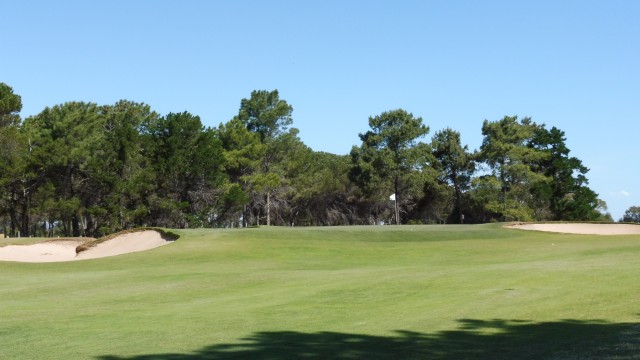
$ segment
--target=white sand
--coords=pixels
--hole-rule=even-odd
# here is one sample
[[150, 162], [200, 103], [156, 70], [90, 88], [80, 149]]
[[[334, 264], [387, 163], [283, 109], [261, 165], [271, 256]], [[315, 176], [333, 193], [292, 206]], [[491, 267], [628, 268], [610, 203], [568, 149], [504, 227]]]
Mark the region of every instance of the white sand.
[[526, 230], [531, 230], [553, 232], [559, 233], [576, 234], [614, 235], [619, 235], [640, 234], [640, 225], [624, 224], [594, 224], [572, 223], [543, 223], [539, 224], [521, 224], [509, 225], [505, 227]]
[[168, 241], [164, 240], [159, 232], [151, 230], [147, 230], [145, 231], [137, 232], [125, 234], [101, 243], [96, 246], [78, 254], [75, 258], [75, 260], [100, 258], [148, 250], [171, 243]]
[[75, 248], [83, 242], [81, 241], [54, 241], [46, 242], [29, 245], [9, 245], [4, 247], [0, 247], [0, 261], [6, 261], [31, 262], [56, 262], [73, 260], [76, 255]]
[[124, 234], [99, 244], [77, 255], [75, 249], [83, 241], [58, 241], [46, 242], [29, 245], [11, 245], [0, 248], [0, 260], [5, 261], [28, 262], [57, 262], [99, 258], [143, 251], [151, 249], [171, 243], [171, 241], [164, 240], [159, 232], [151, 230]]

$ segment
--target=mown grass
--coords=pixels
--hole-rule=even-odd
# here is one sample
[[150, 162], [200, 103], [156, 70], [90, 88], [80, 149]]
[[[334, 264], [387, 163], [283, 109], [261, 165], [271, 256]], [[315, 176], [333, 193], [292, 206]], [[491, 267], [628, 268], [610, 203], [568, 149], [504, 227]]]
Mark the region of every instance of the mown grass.
[[596, 236], [555, 234], [504, 229], [496, 224], [467, 226], [412, 226], [313, 228], [269, 228], [222, 230], [174, 230], [181, 238], [175, 243], [146, 252], [86, 261], [34, 264], [0, 263], [0, 358], [5, 359], [308, 359], [590, 359], [640, 359], [639, 323], [640, 305], [640, 236]]

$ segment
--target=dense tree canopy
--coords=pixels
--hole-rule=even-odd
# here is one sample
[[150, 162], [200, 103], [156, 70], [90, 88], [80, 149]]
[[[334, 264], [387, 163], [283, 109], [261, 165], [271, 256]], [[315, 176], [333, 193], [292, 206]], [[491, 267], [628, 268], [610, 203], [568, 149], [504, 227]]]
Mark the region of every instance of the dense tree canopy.
[[467, 146], [461, 144], [460, 133], [449, 128], [434, 133], [432, 141], [433, 154], [435, 158], [434, 167], [438, 170], [440, 179], [443, 183], [447, 183], [453, 190], [453, 199], [454, 205], [451, 217], [453, 222], [464, 222], [463, 205], [465, 193], [469, 190], [471, 179], [475, 170], [475, 163], [472, 155], [469, 151]]
[[390, 195], [394, 200], [394, 222], [399, 223], [400, 206], [411, 207], [414, 201], [406, 195], [421, 177], [430, 164], [430, 149], [428, 144], [418, 141], [429, 132], [429, 128], [422, 123], [422, 118], [416, 117], [402, 109], [397, 109], [369, 118], [370, 131], [359, 135], [362, 142], [361, 147], [354, 147], [351, 152], [353, 164], [351, 172], [351, 179], [363, 190], [375, 198], [384, 199]]
[[[529, 221], [537, 219], [552, 220], [596, 220], [602, 215], [597, 211], [598, 203], [597, 194], [587, 187], [587, 180], [585, 175], [588, 171], [576, 157], [569, 157], [569, 150], [566, 145], [564, 132], [554, 127], [548, 131], [545, 125], [536, 124], [528, 118], [518, 121], [517, 117], [506, 117], [496, 122], [485, 121], [482, 130], [484, 138], [478, 158], [489, 166], [497, 186], [493, 196], [485, 202], [485, 208], [492, 213], [497, 214], [504, 220], [520, 220]], [[487, 190], [487, 186], [492, 180], [484, 176], [477, 184]]]
[[0, 83], [0, 215], [9, 216], [10, 233], [14, 234], [18, 232], [26, 233], [28, 229], [28, 211], [29, 203], [28, 199], [31, 194], [32, 177], [26, 167], [26, 160], [28, 156], [28, 139], [20, 130], [18, 126], [20, 122], [19, 113], [22, 107], [21, 97], [13, 93], [13, 89], [4, 83]]
[[[422, 119], [400, 108], [369, 117], [369, 130], [360, 134], [361, 143], [346, 156], [313, 151], [300, 140], [297, 129], [293, 127], [292, 106], [280, 98], [278, 91], [255, 91], [240, 101], [238, 115], [214, 129], [203, 126], [199, 117], [187, 112], [159, 115], [149, 105], [122, 100], [110, 106], [74, 101], [46, 108], [38, 114], [20, 121], [21, 99], [9, 86], [0, 82], [0, 225], [8, 235], [99, 235], [139, 226], [187, 227], [234, 227], [266, 224], [291, 226], [394, 223], [479, 222], [514, 220], [592, 220], [604, 217], [598, 210], [607, 207], [587, 185], [587, 169], [580, 160], [569, 155], [564, 131], [535, 123], [529, 118], [506, 117], [496, 121], [485, 121], [482, 127], [483, 144], [475, 154], [461, 143], [460, 133], [448, 127], [435, 133], [429, 142], [425, 138], [429, 131]], [[628, 209], [623, 221], [638, 221], [636, 208]]]

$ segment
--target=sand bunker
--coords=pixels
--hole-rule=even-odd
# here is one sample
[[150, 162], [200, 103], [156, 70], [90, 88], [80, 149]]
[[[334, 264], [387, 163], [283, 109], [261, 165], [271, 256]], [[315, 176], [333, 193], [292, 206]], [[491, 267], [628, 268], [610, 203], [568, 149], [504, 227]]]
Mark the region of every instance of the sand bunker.
[[171, 243], [172, 241], [165, 240], [159, 232], [151, 230], [142, 231], [124, 234], [103, 242], [76, 255], [76, 247], [84, 242], [79, 240], [48, 241], [41, 243], [29, 245], [11, 245], [0, 248], [0, 261], [33, 262], [58, 262], [100, 258], [148, 250]]
[[576, 234], [611, 235], [619, 235], [640, 234], [640, 225], [626, 224], [598, 224], [576, 223], [545, 223], [535, 224], [521, 224], [509, 225], [505, 227], [526, 230], [531, 230], [553, 232], [559, 233]]

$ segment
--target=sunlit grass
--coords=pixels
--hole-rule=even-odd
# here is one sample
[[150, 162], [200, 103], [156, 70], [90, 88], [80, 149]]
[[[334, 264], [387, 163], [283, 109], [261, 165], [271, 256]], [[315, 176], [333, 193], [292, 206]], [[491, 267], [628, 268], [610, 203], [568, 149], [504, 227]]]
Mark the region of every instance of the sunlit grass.
[[[0, 358], [77, 359], [129, 357], [148, 354], [183, 354], [182, 358], [237, 358], [201, 350], [246, 343], [247, 339], [275, 340], [268, 334], [294, 334], [315, 336], [314, 341], [327, 340], [321, 334], [350, 334], [363, 341], [383, 342], [384, 338], [399, 346], [393, 352], [408, 350], [404, 358], [508, 358], [518, 353], [522, 357], [543, 358], [597, 339], [612, 339], [639, 321], [640, 236], [591, 236], [551, 234], [503, 229], [496, 224], [467, 226], [409, 226], [313, 228], [267, 228], [224, 230], [176, 230], [182, 237], [173, 244], [145, 252], [95, 260], [38, 264], [0, 263]], [[297, 349], [250, 352], [236, 351], [237, 357], [274, 358]], [[385, 358], [393, 354], [369, 346], [353, 356]], [[350, 358], [345, 342], [333, 358]], [[419, 334], [408, 343], [398, 332]], [[470, 348], [446, 352], [448, 344], [458, 347]], [[535, 345], [515, 337], [530, 337]], [[571, 329], [568, 334], [552, 334], [557, 331]], [[482, 351], [472, 351], [474, 346], [482, 346]], [[315, 358], [323, 358], [317, 348]]]

